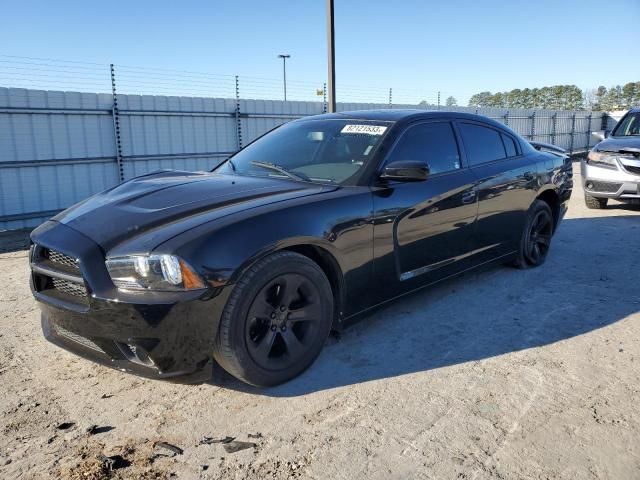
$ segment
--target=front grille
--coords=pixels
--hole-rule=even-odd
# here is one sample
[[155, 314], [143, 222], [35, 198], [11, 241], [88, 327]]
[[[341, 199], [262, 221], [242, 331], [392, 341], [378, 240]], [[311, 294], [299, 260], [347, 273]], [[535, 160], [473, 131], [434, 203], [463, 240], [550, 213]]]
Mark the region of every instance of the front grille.
[[58, 334], [66, 338], [84, 346], [88, 348], [99, 352], [104, 353], [104, 350], [91, 340], [87, 338], [74, 333], [58, 325], [55, 325], [55, 329]]
[[592, 180], [586, 182], [586, 186], [587, 190], [598, 192], [611, 193], [615, 193], [620, 189], [621, 185], [620, 183], [615, 183], [599, 181], [590, 181]]
[[47, 258], [52, 262], [59, 265], [77, 270], [79, 270], [79, 261], [72, 257], [57, 251], [50, 249], [45, 249], [44, 254], [45, 258]]
[[640, 175], [640, 167], [636, 166], [624, 165], [624, 167], [628, 172], [633, 174]]
[[114, 281], [114, 283], [119, 289], [130, 290], [140, 290], [140, 283], [133, 281], [119, 279]]
[[54, 288], [68, 295], [80, 297], [86, 297], [87, 293], [86, 288], [82, 285], [77, 283], [71, 282], [67, 280], [58, 278], [52, 278], [52, 284]]
[[31, 261], [33, 273], [33, 279], [34, 289], [43, 295], [59, 301], [77, 305], [84, 309], [89, 306], [89, 296], [80, 269], [80, 261], [74, 257], [35, 243], [32, 248]]

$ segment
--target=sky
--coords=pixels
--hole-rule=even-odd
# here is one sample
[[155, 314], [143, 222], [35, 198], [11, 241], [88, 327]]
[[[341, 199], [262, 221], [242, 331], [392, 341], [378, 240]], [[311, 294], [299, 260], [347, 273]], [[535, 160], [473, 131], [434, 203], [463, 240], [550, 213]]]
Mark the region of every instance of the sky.
[[[431, 101], [439, 90], [443, 99], [452, 95], [463, 104], [473, 93], [560, 84], [575, 84], [584, 89], [640, 81], [640, 44], [637, 31], [640, 20], [640, 0], [495, 1], [335, 0], [337, 100], [357, 100], [372, 96], [385, 98], [392, 87], [394, 102], [424, 98]], [[149, 68], [218, 74], [221, 87], [231, 90], [233, 74], [249, 78], [242, 86], [247, 94], [257, 92], [278, 97], [281, 93], [282, 63], [277, 54], [288, 53], [287, 74], [290, 96], [315, 91], [316, 84], [320, 89], [327, 76], [325, 0], [251, 0], [187, 1], [111, 0], [107, 2], [3, 0], [0, 37], [0, 82], [2, 86], [28, 76], [32, 65], [12, 63], [19, 56], [110, 64], [142, 68], [129, 70], [130, 77], [123, 80], [124, 89], [136, 82], [164, 94], [185, 81], [197, 91], [203, 77], [153, 72]], [[60, 82], [46, 72], [47, 65], [59, 65], [39, 60], [44, 66], [32, 82]], [[8, 75], [5, 66], [13, 68], [9, 73], [22, 72], [23, 77]], [[85, 81], [81, 74], [75, 83]]]

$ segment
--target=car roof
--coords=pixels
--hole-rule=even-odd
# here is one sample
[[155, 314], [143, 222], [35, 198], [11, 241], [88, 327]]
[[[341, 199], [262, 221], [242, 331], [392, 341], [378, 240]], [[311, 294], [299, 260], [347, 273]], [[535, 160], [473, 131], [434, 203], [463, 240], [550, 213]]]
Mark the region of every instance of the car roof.
[[432, 112], [426, 110], [414, 109], [393, 109], [388, 109], [360, 110], [339, 112], [332, 114], [325, 114], [330, 117], [371, 120], [395, 121], [412, 117], [418, 117]]
[[441, 110], [407, 109], [391, 109], [361, 110], [322, 114], [297, 120], [299, 121], [309, 119], [356, 119], [360, 120], [404, 122], [408, 121], [424, 119], [453, 118], [472, 120], [479, 120], [500, 127], [504, 129], [504, 125], [496, 121], [485, 116], [461, 112]]

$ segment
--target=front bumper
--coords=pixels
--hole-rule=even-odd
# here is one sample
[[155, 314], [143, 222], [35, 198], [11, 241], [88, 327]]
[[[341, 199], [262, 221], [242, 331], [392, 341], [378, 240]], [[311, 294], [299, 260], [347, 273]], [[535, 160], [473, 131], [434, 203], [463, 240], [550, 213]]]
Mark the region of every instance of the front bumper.
[[32, 232], [32, 240], [38, 247], [53, 250], [78, 259], [87, 296], [79, 299], [46, 286], [37, 262], [31, 273], [31, 288], [42, 312], [42, 326], [45, 337], [53, 343], [76, 354], [107, 366], [146, 377], [189, 383], [203, 382], [211, 377], [212, 353], [220, 318], [230, 287], [209, 291], [184, 292], [148, 295], [122, 293], [115, 289], [104, 266], [104, 255], [98, 245], [74, 230], [56, 222], [48, 222]]
[[640, 200], [640, 174], [635, 174], [628, 171], [620, 164], [617, 169], [596, 166], [589, 164], [583, 159], [581, 162], [581, 171], [582, 185], [586, 193], [591, 196], [599, 198], [611, 198], [621, 200], [636, 201]]

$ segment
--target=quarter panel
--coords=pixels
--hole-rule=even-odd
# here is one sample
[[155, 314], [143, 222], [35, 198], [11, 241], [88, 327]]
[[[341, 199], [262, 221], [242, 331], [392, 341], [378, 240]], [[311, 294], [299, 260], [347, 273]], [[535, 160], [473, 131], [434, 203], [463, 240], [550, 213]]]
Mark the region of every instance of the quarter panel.
[[476, 236], [479, 248], [484, 249], [483, 258], [478, 260], [485, 260], [499, 256], [517, 249], [529, 208], [536, 197], [536, 193], [539, 187], [539, 173], [535, 154], [492, 162], [472, 167], [472, 170], [479, 180], [477, 188], [479, 200], [478, 219], [476, 225]]

